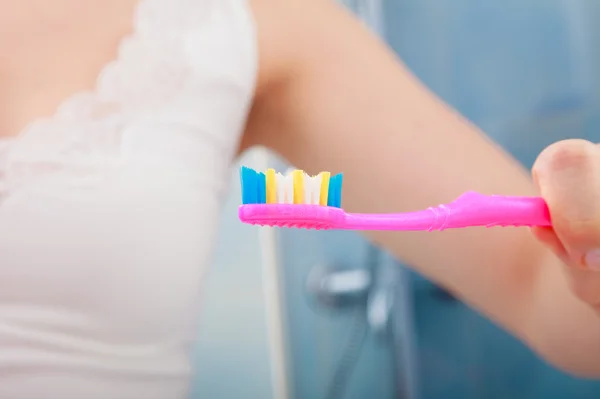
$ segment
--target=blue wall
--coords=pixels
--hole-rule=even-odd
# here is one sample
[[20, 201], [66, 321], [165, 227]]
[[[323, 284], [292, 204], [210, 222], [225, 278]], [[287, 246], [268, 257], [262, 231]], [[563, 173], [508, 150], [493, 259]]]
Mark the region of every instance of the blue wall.
[[[409, 67], [432, 89], [482, 128], [526, 165], [531, 166], [536, 156], [546, 145], [564, 138], [581, 137], [600, 142], [600, 108], [598, 104], [600, 68], [598, 48], [600, 33], [597, 23], [600, 17], [600, 2], [593, 0], [456, 0], [449, 2], [434, 0], [387, 0], [386, 16], [389, 41]], [[574, 379], [545, 365], [524, 346], [460, 303], [449, 298], [428, 282], [413, 275], [414, 324], [418, 338], [419, 397], [424, 399], [475, 398], [550, 399], [554, 398], [589, 399], [600, 397], [600, 384]]]

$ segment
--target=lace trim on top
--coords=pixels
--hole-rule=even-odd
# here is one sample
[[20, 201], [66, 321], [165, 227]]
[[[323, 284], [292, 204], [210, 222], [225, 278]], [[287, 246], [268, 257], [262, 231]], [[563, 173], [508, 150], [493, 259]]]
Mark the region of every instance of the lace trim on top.
[[95, 164], [108, 161], [118, 155], [123, 127], [132, 115], [140, 111], [149, 112], [165, 104], [177, 94], [194, 73], [194, 67], [190, 62], [185, 37], [191, 31], [198, 28], [210, 15], [212, 6], [216, 0], [141, 0], [137, 7], [134, 17], [133, 33], [121, 41], [116, 59], [105, 66], [98, 77], [95, 90], [88, 92], [75, 94], [62, 103], [54, 116], [32, 122], [15, 138], [2, 143], [4, 154], [0, 158], [6, 175], [18, 175], [22, 179], [27, 174], [36, 173], [52, 164], [56, 166], [76, 159], [78, 164]]

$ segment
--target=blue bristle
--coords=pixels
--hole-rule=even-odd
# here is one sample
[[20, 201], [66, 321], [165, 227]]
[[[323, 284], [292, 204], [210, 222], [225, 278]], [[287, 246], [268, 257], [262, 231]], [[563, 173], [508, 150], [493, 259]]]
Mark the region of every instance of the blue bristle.
[[340, 207], [341, 201], [341, 174], [337, 174], [330, 178], [328, 194], [328, 206], [336, 207]]
[[264, 173], [259, 172], [257, 175], [257, 203], [264, 204], [266, 203], [266, 177]]
[[337, 207], [341, 208], [342, 193], [343, 181], [343, 173], [342, 175], [341, 173], [337, 175], [338, 179], [337, 192], [336, 201], [337, 199]]
[[328, 192], [327, 206], [334, 206], [335, 200], [334, 195], [335, 197], [335, 187], [336, 181], [335, 176], [331, 176], [329, 181]]
[[257, 189], [257, 172], [250, 168], [242, 166], [240, 170], [240, 177], [242, 197], [242, 204], [253, 204], [257, 203], [258, 198], [257, 197], [258, 192]]

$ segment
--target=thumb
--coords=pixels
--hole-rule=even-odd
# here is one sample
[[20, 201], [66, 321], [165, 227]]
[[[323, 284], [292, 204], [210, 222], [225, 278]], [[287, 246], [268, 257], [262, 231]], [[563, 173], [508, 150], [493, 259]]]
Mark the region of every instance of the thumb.
[[539, 156], [533, 168], [533, 175], [539, 187], [542, 196], [548, 204], [552, 220], [554, 232], [564, 248], [570, 265], [600, 271], [600, 147], [590, 142], [582, 140], [566, 140], [554, 144], [546, 148]]

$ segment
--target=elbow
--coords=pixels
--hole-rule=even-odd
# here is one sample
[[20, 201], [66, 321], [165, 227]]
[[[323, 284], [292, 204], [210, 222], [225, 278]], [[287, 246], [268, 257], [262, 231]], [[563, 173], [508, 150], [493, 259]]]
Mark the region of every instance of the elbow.
[[[531, 288], [528, 290], [530, 297], [522, 303], [529, 303], [529, 306], [523, 306], [521, 316], [518, 323], [517, 334], [540, 358], [554, 368], [576, 378], [591, 380], [600, 380], [600, 313], [576, 297], [567, 283], [557, 259], [552, 255], [547, 253], [535, 264], [544, 265], [539, 268]], [[545, 256], [551, 256], [550, 260]]]
[[580, 340], [576, 334], [570, 337], [562, 339], [555, 337], [545, 337], [538, 341], [537, 344], [531, 345], [533, 349], [546, 363], [570, 376], [580, 379], [595, 380], [600, 380], [600, 336], [590, 340], [585, 339]]
[[566, 361], [563, 359], [557, 359], [549, 357], [545, 357], [548, 363], [555, 368], [574, 378], [592, 380], [600, 380], [600, 357], [592, 360], [589, 359], [582, 361], [575, 360], [571, 361]]

